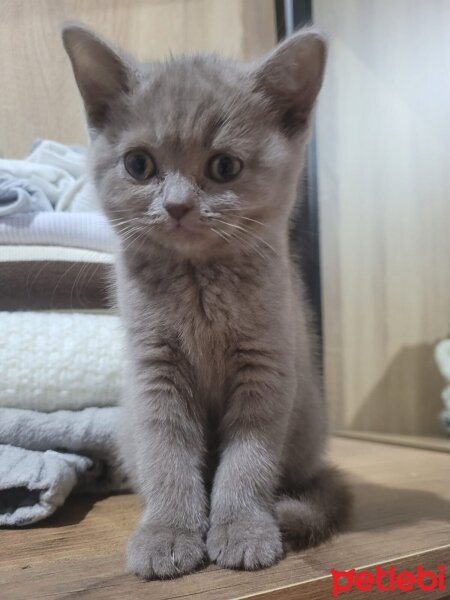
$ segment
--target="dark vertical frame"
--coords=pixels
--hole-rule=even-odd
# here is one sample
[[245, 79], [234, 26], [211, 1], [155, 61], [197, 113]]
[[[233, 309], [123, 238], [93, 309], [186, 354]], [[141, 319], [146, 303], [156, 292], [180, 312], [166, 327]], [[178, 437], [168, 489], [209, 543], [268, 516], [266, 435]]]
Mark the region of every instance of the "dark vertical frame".
[[[317, 182], [316, 147], [316, 138], [313, 130], [310, 142], [308, 146], [306, 171], [299, 185], [299, 195], [303, 198], [294, 217], [291, 230], [291, 243], [300, 260], [300, 265], [309, 301], [315, 318], [316, 330], [319, 335], [320, 349], [322, 353], [322, 311], [321, 298], [320, 265], [319, 224]], [[295, 29], [312, 23], [312, 0], [293, 0], [293, 17]], [[282, 40], [286, 34], [285, 27], [284, 0], [276, 0], [276, 12], [278, 39]]]

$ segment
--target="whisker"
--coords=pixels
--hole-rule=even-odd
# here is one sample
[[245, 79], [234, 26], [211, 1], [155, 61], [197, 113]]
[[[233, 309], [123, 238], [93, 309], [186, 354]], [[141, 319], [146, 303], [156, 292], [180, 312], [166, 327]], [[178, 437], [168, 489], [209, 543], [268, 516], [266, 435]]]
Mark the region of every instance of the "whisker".
[[266, 224], [261, 222], [261, 221], [244, 216], [240, 215], [239, 218], [242, 219], [250, 221], [258, 224], [264, 227], [269, 228], [271, 228]]
[[135, 238], [140, 237], [139, 235], [140, 233], [145, 234], [145, 232], [141, 232], [138, 230], [134, 229], [125, 233], [125, 235], [121, 236], [121, 238], [122, 242], [126, 242], [131, 241]]
[[52, 294], [50, 300], [50, 306], [53, 306], [54, 301], [56, 292], [58, 287], [64, 278], [72, 269], [76, 267], [79, 263], [75, 262], [73, 262], [61, 275], [58, 279], [52, 291]]
[[229, 238], [226, 237], [223, 232], [220, 231], [215, 229], [216, 228], [211, 228], [211, 232], [212, 231], [218, 235], [225, 241], [228, 243], [230, 243], [230, 242]]
[[215, 220], [223, 224], [237, 229], [250, 236], [251, 236], [267, 246], [275, 255], [279, 255], [273, 246], [268, 243], [265, 239], [259, 236], [253, 231], [236, 224], [234, 224], [215, 218]]
[[132, 234], [123, 238], [121, 238], [122, 248], [124, 252], [127, 252], [130, 248], [132, 244], [137, 242], [142, 238], [140, 237], [145, 237], [145, 232], [141, 232], [141, 235], [137, 232], [132, 232]]
[[233, 232], [232, 237], [238, 241], [248, 250], [253, 251], [260, 256], [263, 260], [267, 260], [267, 254], [256, 244], [252, 244], [251, 240], [250, 240], [238, 235], [237, 232]]
[[221, 233], [228, 236], [228, 241], [231, 239], [236, 240], [244, 249], [256, 252], [259, 256], [265, 260], [267, 259], [267, 255], [264, 252], [260, 247], [256, 245], [251, 243], [251, 241], [239, 235], [237, 231], [226, 232], [221, 229]]
[[[232, 206], [228, 207], [220, 208], [220, 213], [227, 212], [239, 212], [248, 211], [250, 207], [246, 206], [243, 206], [231, 207]], [[256, 204], [252, 204], [251, 206], [252, 210], [265, 207], [262, 205]]]

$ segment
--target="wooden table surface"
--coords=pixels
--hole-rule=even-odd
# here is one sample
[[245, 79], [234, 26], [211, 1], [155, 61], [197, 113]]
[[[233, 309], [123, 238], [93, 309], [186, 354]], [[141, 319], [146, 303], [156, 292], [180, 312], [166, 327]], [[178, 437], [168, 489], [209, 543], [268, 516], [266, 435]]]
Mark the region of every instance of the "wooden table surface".
[[[212, 566], [177, 580], [143, 582], [126, 573], [123, 556], [126, 539], [139, 514], [139, 501], [135, 495], [120, 495], [109, 497], [72, 497], [56, 515], [41, 524], [25, 529], [0, 530], [0, 600], [79, 599], [132, 599], [161, 600], [193, 598], [197, 600], [229, 600], [247, 597], [264, 600], [332, 599], [330, 569], [363, 568], [379, 564], [414, 569], [418, 564], [435, 570], [439, 564], [450, 564], [450, 454], [364, 441], [335, 438], [330, 445], [330, 458], [347, 472], [355, 495], [355, 512], [351, 529], [325, 545], [302, 552], [290, 554], [276, 566], [259, 572], [226, 571]], [[339, 598], [391, 598], [404, 597], [408, 600], [422, 600], [425, 593], [419, 590], [406, 593], [355, 592], [343, 594]], [[450, 597], [450, 573], [447, 573], [446, 592], [426, 592], [427, 599]]]

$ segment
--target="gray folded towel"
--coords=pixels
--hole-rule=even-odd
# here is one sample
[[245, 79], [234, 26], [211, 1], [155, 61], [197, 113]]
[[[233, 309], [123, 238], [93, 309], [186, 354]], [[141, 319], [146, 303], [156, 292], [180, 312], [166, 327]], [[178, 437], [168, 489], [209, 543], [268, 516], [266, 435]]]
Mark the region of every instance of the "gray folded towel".
[[128, 489], [126, 477], [115, 456], [115, 438], [120, 412], [120, 407], [90, 408], [79, 411], [59, 411], [51, 413], [40, 413], [35, 411], [9, 408], [0, 409], [0, 526], [12, 526], [27, 525], [48, 517], [61, 505], [72, 491], [83, 493], [114, 491]]

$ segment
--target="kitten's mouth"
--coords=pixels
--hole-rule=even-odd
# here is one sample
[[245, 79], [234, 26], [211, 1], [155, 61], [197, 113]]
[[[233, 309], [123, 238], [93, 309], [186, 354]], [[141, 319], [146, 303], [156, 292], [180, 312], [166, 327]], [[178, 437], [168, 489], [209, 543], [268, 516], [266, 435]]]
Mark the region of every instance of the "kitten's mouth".
[[172, 220], [168, 225], [168, 233], [179, 236], [188, 235], [192, 235], [198, 228], [195, 224], [191, 222], [187, 222], [183, 220]]
[[185, 224], [178, 221], [176, 222], [170, 223], [169, 228], [169, 233], [178, 234], [184, 234], [189, 232], [189, 228]]

